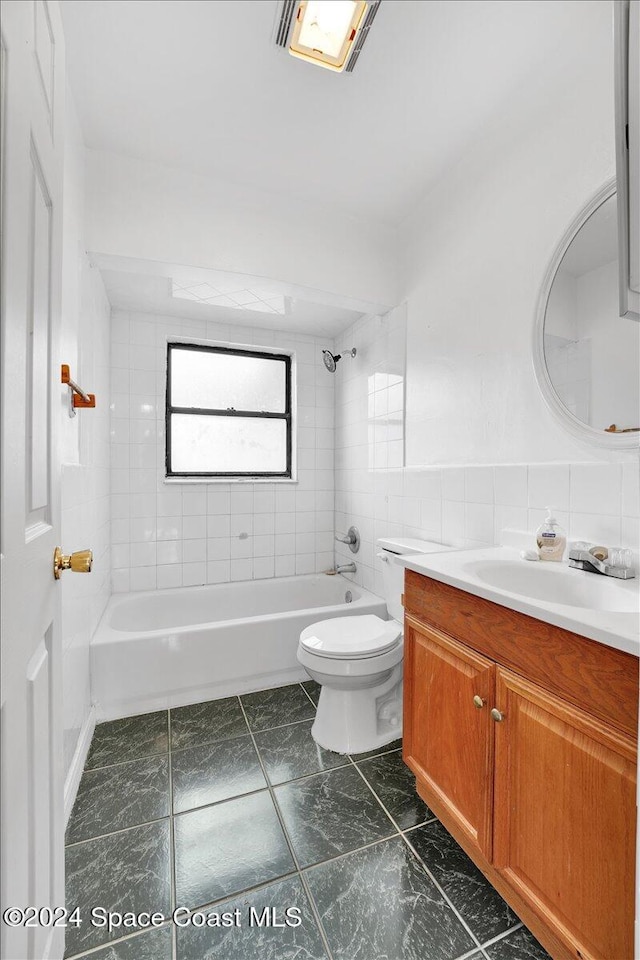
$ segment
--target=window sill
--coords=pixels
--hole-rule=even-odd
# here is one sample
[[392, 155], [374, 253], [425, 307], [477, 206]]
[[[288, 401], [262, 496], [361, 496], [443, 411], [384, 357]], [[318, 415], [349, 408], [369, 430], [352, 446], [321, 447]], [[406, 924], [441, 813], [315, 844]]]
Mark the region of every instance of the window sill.
[[175, 477], [163, 477], [163, 483], [167, 485], [202, 484], [223, 484], [227, 485], [232, 484], [281, 484], [296, 485], [299, 481], [295, 478], [253, 478], [249, 477], [243, 478], [227, 478]]

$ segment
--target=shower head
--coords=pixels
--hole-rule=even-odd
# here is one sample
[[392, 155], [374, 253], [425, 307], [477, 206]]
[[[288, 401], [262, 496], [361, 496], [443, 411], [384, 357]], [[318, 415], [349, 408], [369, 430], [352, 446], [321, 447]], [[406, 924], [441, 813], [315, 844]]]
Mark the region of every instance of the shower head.
[[335, 356], [328, 350], [326, 349], [322, 351], [323, 359], [326, 368], [330, 373], [334, 373], [336, 369], [336, 365], [340, 358], [340, 355]]
[[[322, 351], [323, 359], [326, 368], [330, 373], [334, 373], [336, 369], [336, 366], [342, 355], [335, 355], [327, 349]], [[345, 353], [352, 358], [357, 354], [356, 348], [353, 348]]]

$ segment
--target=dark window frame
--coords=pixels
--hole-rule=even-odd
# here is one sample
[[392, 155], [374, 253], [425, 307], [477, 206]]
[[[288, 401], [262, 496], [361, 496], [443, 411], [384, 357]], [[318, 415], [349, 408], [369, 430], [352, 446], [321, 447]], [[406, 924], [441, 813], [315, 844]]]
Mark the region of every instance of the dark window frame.
[[[167, 353], [165, 411], [165, 473], [167, 479], [211, 479], [218, 480], [251, 479], [292, 480], [292, 356], [285, 353], [274, 353], [263, 350], [256, 350], [178, 342], [167, 342]], [[269, 419], [284, 420], [286, 425], [286, 468], [284, 472], [181, 472], [171, 470], [171, 428], [172, 414], [183, 414], [209, 416], [224, 416], [232, 418]], [[275, 413], [262, 411], [187, 407], [172, 406], [171, 401], [171, 353], [172, 349], [246, 357], [254, 357], [282, 362], [285, 366], [285, 409], [283, 413]]]

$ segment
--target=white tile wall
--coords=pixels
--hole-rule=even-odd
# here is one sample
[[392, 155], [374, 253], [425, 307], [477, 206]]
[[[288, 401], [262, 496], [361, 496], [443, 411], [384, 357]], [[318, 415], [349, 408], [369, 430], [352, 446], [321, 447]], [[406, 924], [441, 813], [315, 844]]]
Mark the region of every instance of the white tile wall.
[[73, 420], [68, 417], [66, 405], [61, 408], [61, 429], [66, 461], [61, 464], [61, 544], [66, 552], [89, 548], [93, 551], [94, 561], [91, 576], [64, 576], [60, 584], [63, 651], [64, 729], [65, 775], [69, 771], [79, 737], [91, 707], [89, 643], [110, 595], [109, 478], [110, 445], [109, 438], [109, 328], [110, 308], [99, 273], [90, 267], [84, 256], [77, 267], [82, 296], [82, 312], [73, 333], [65, 329], [65, 362], [77, 362], [71, 369], [85, 389], [96, 394], [96, 408], [79, 411]]
[[[362, 548], [355, 558], [345, 546], [335, 545], [338, 563], [355, 559], [358, 568], [353, 581], [382, 594], [382, 566], [375, 556], [375, 540], [381, 536], [404, 535], [465, 546], [497, 545], [504, 527], [531, 532], [532, 538], [550, 505], [571, 539], [584, 539], [640, 550], [640, 475], [638, 462], [510, 464], [459, 467], [401, 468], [401, 464], [389, 463], [389, 450], [378, 451], [379, 444], [389, 445], [389, 393], [404, 381], [404, 317], [401, 308], [386, 317], [369, 318], [349, 329], [337, 344], [338, 351], [356, 345], [357, 359], [339, 366], [336, 382], [336, 528], [345, 531], [352, 522], [361, 530]], [[393, 427], [395, 440], [401, 433], [401, 414]], [[377, 399], [377, 384], [385, 396]]]
[[[330, 341], [238, 326], [114, 311], [111, 326], [111, 506], [112, 580], [114, 593], [310, 573], [333, 566], [334, 462], [334, 380], [324, 368], [320, 349], [333, 346]], [[164, 482], [164, 421], [166, 341], [175, 336], [295, 350], [297, 366], [298, 427], [297, 432], [298, 480], [297, 484], [168, 484]]]

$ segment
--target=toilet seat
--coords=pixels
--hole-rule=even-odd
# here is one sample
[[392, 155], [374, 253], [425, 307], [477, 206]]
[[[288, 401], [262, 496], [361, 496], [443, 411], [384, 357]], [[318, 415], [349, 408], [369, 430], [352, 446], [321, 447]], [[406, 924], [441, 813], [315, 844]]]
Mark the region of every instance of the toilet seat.
[[342, 617], [320, 621], [310, 625], [303, 630], [300, 636], [300, 644], [304, 650], [315, 655], [332, 659], [359, 659], [383, 654], [397, 645], [402, 633], [402, 626], [395, 620], [385, 621], [375, 615], [362, 615], [350, 617]]

